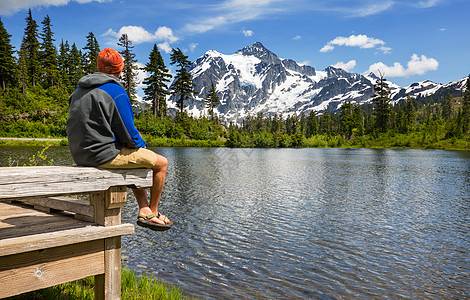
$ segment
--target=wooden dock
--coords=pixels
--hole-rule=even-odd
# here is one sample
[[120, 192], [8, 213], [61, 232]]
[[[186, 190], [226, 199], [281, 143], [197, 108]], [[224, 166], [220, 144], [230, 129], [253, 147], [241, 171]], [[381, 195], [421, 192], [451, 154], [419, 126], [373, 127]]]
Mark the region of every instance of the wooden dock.
[[[147, 169], [117, 170], [106, 170], [94, 168], [68, 167], [16, 167], [12, 168], [0, 168], [0, 298], [7, 297], [95, 275], [95, 299], [120, 299], [121, 277], [121, 235], [134, 233], [134, 226], [130, 224], [121, 224], [121, 208], [126, 202], [126, 187], [146, 188], [152, 185], [152, 171]], [[78, 200], [63, 195], [88, 194], [90, 201]]]

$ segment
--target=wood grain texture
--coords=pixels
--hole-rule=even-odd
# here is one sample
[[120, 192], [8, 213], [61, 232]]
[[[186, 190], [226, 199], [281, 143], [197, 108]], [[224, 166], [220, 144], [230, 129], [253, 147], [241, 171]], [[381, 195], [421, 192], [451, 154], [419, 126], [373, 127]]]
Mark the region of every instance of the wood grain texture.
[[42, 197], [91, 192], [105, 191], [114, 186], [123, 186], [141, 188], [149, 188], [152, 184], [152, 169], [122, 169], [114, 170], [86, 167], [64, 166], [41, 166], [39, 167], [0, 167], [0, 200], [15, 199], [29, 197]]
[[90, 226], [79, 228], [39, 234], [17, 237], [4, 239], [0, 239], [0, 259], [1, 261], [3, 256], [14, 254], [50, 248], [64, 245], [75, 244], [82, 242], [102, 239], [134, 233], [135, 229], [133, 224], [122, 224], [120, 225], [106, 227], [100, 226]]
[[103, 276], [95, 276], [95, 299], [105, 299], [109, 300], [114, 299], [120, 299], [121, 295], [121, 237], [114, 237], [105, 240], [104, 267], [104, 272]]
[[[121, 271], [121, 235], [135, 232], [132, 224], [121, 224], [121, 208], [126, 203], [127, 187], [140, 188], [149, 188], [152, 184], [152, 169], [142, 169], [113, 170], [94, 168], [49, 166], [47, 167], [26, 167], [0, 168], [0, 200], [5, 202], [0, 202], [0, 298], [14, 295], [90, 276], [95, 276], [95, 299], [120, 299]], [[91, 201], [87, 202], [57, 196], [89, 193]], [[12, 200], [20, 200], [47, 211], [42, 212], [20, 204], [6, 204]], [[94, 223], [74, 219], [72, 212], [79, 218], [92, 219]]]
[[94, 213], [93, 206], [91, 206], [89, 201], [81, 200], [75, 198], [67, 197], [49, 197], [45, 198], [35, 198], [23, 200], [24, 202], [35, 206], [38, 205], [49, 208], [59, 210], [71, 212], [86, 216], [93, 216]]
[[43, 288], [86, 277], [104, 273], [104, 261], [103, 240], [95, 241], [47, 249], [47, 251], [36, 251], [12, 255], [5, 257], [0, 262], [0, 298], [7, 297]]

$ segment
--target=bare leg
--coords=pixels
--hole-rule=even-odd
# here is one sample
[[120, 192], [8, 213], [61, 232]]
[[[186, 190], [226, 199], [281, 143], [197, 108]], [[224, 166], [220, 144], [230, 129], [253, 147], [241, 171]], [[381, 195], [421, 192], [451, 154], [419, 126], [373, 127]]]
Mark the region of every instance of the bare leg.
[[[158, 160], [152, 169], [153, 171], [153, 181], [152, 186], [150, 189], [150, 203], [148, 202], [147, 193], [147, 189], [133, 189], [133, 191], [139, 206], [139, 213], [144, 215], [157, 214], [158, 206], [163, 189], [165, 181], [168, 163], [167, 159], [161, 155], [155, 154], [158, 156]], [[150, 219], [150, 221], [160, 224], [164, 225], [165, 216], [161, 216], [160, 219], [154, 218]]]

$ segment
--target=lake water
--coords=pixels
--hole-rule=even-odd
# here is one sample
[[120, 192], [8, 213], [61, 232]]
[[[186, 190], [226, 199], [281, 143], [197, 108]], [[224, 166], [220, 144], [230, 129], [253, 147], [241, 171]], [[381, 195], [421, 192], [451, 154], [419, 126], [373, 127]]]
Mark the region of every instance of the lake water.
[[[384, 298], [469, 299], [470, 293], [470, 152], [423, 150], [322, 149], [241, 149], [209, 148], [153, 148], [169, 160], [168, 175], [160, 209], [176, 223], [170, 231], [156, 232], [136, 226], [136, 234], [123, 236], [123, 261], [126, 266], [180, 286], [185, 294], [210, 299], [356, 299]], [[0, 165], [7, 165], [9, 156], [21, 164], [39, 148], [0, 147]], [[71, 164], [68, 148], [49, 148], [47, 154], [54, 159], [55, 164]], [[134, 223], [138, 212], [134, 197], [130, 195], [123, 212], [123, 221]]]

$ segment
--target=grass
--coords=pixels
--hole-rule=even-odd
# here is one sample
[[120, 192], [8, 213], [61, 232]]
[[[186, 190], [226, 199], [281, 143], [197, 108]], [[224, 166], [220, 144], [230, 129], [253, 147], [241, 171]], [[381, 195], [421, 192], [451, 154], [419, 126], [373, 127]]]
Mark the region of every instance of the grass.
[[50, 146], [68, 146], [68, 142], [66, 138], [64, 138], [60, 141], [52, 141], [34, 140], [36, 139], [28, 140], [1, 140], [0, 138], [0, 146], [39, 146], [43, 147]]
[[[168, 300], [191, 299], [197, 299], [183, 295], [179, 287], [174, 286], [162, 281], [155, 279], [145, 274], [138, 275], [132, 270], [123, 267], [121, 273], [121, 299], [126, 300]], [[40, 290], [31, 292], [8, 298], [6, 300], [50, 300], [54, 299], [81, 300], [90, 300], [94, 299], [94, 277], [88, 277], [80, 280], [66, 283]]]
[[[470, 150], [470, 137], [457, 139], [455, 138], [445, 139], [442, 134], [435, 137], [425, 136], [421, 133], [416, 132], [409, 134], [384, 134], [374, 139], [369, 135], [354, 137], [350, 140], [345, 139], [338, 135], [331, 136], [321, 135], [317, 135], [310, 138], [304, 138], [300, 147], [317, 148], [369, 148], [412, 149], [432, 149], [455, 150]], [[225, 147], [226, 141], [221, 139], [215, 140], [199, 140], [183, 139], [161, 138], [150, 137], [146, 139], [147, 147]], [[39, 146], [43, 147], [50, 146], [68, 146], [68, 140], [65, 138], [60, 141], [20, 140], [0, 140], [0, 146]]]

